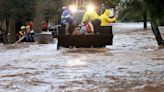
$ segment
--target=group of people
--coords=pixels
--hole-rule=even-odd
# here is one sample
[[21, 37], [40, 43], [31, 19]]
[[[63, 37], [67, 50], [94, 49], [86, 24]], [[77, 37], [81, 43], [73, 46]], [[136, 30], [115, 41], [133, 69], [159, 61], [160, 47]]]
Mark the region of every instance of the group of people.
[[[110, 13], [110, 10], [109, 9], [105, 9], [105, 11], [99, 16], [95, 9], [91, 10], [93, 11], [88, 11], [86, 10], [83, 15], [81, 24], [74, 29], [73, 29], [74, 31], [70, 33], [69, 31], [69, 27], [73, 25], [77, 25], [72, 13], [70, 9], [70, 7], [65, 7], [63, 12], [61, 16], [61, 24], [65, 26], [65, 34], [68, 35], [66, 34], [81, 35], [92, 34], [96, 34], [96, 29], [100, 26], [107, 26], [110, 24], [108, 23], [116, 22], [116, 18], [114, 17], [109, 17]], [[31, 21], [27, 23], [26, 26], [21, 26], [21, 32], [20, 30], [17, 34], [17, 40], [18, 40], [23, 37], [25, 37], [24, 40], [29, 42], [33, 41], [33, 33], [34, 35], [33, 26], [33, 22]], [[47, 31], [48, 29], [48, 23], [44, 22], [43, 22], [41, 26], [42, 31]]]
[[[108, 26], [110, 22], [111, 23], [116, 22], [116, 18], [114, 17], [109, 17], [110, 13], [110, 10], [109, 9], [105, 9], [104, 13], [99, 16], [97, 12], [95, 11], [97, 10], [88, 11], [86, 10], [84, 14], [82, 19], [81, 26], [76, 28], [75, 29], [73, 33], [72, 32], [73, 36], [75, 34], [88, 34], [92, 33], [94, 34], [96, 33], [96, 29], [100, 26]], [[65, 29], [65, 34], [69, 34], [68, 31], [70, 25], [74, 25], [76, 23], [69, 8], [70, 7], [66, 8], [65, 9], [62, 14], [61, 19], [61, 24], [66, 26]]]
[[16, 35], [17, 40], [22, 39], [22, 41], [31, 42], [33, 41], [33, 37], [32, 37], [34, 33], [33, 28], [32, 30], [32, 26], [28, 25], [26, 26], [21, 26], [21, 29]]
[[[34, 33], [33, 27], [33, 23], [34, 22], [30, 21], [26, 23], [26, 26], [22, 25], [24, 26], [21, 26], [19, 33], [18, 31], [16, 35], [16, 40], [23, 39], [20, 41], [33, 42], [34, 41], [33, 37]], [[41, 25], [41, 31], [47, 31], [48, 29], [48, 23], [43, 21]]]

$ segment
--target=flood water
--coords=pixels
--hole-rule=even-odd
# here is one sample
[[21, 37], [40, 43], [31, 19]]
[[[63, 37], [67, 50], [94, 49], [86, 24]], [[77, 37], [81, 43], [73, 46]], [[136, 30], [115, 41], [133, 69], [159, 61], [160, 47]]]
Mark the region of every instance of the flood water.
[[[15, 46], [11, 45], [5, 46], [2, 44], [0, 44], [0, 92], [164, 92], [164, 51], [163, 47], [159, 47], [152, 32], [149, 24], [147, 30], [143, 30], [143, 23], [118, 23], [113, 25], [113, 29], [114, 37], [112, 46], [106, 46], [106, 48], [75, 48], [71, 49], [67, 48], [61, 48], [60, 50], [56, 50], [56, 44], [46, 44], [26, 43], [22, 43]], [[160, 27], [161, 32], [164, 37], [164, 28]]]

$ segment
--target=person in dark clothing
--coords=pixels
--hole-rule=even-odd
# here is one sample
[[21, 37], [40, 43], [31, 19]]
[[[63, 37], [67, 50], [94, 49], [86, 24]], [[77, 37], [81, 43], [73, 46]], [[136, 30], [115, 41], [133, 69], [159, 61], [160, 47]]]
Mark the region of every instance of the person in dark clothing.
[[27, 42], [33, 42], [34, 40], [33, 41], [33, 36], [34, 32], [33, 31], [30, 27], [29, 25], [27, 26], [26, 27], [26, 31], [25, 38]]

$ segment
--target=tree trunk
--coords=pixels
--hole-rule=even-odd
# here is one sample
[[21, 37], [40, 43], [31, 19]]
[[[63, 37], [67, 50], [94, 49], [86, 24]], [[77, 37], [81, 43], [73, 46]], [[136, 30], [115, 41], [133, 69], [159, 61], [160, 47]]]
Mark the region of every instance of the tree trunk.
[[164, 42], [161, 36], [158, 26], [157, 22], [153, 19], [151, 19], [151, 24], [152, 30], [154, 34], [157, 41], [158, 45], [164, 45]]
[[10, 19], [9, 26], [9, 42], [12, 44], [16, 42], [16, 29], [15, 31], [16, 27], [16, 23], [14, 19]]
[[160, 26], [164, 26], [164, 17], [159, 20], [159, 24]]
[[144, 29], [147, 29], [147, 15], [146, 10], [143, 15], [143, 20], [144, 18], [143, 22], [144, 20]]
[[5, 18], [1, 23], [1, 25], [3, 33], [2, 35], [4, 44], [9, 44], [8, 39], [8, 38], [7, 34], [8, 36], [7, 25]]
[[37, 0], [36, 13], [36, 17], [34, 19], [34, 31], [38, 33], [42, 32], [41, 31], [41, 26], [43, 20], [44, 22], [43, 9], [43, 5], [44, 7], [43, 0]]
[[8, 39], [7, 33], [8, 34], [7, 30], [3, 30], [3, 36], [2, 34], [3, 40], [4, 45], [5, 44], [9, 44]]

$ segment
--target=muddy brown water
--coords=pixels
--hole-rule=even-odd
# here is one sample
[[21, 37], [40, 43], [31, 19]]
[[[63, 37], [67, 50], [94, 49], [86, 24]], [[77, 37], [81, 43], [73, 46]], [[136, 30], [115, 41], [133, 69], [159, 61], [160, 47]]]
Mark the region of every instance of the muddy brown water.
[[[164, 49], [158, 46], [154, 36], [150, 29], [146, 30], [142, 30], [140, 24], [136, 23], [132, 24], [121, 24], [121, 26], [118, 25], [114, 27], [114, 42], [112, 46], [108, 46], [105, 48], [75, 48], [71, 49], [63, 48], [59, 50], [55, 50], [55, 44], [45, 44], [25, 43], [19, 44], [15, 46], [5, 46], [1, 45], [0, 48], [0, 92], [164, 92]], [[131, 25], [130, 28], [126, 30], [126, 25]], [[137, 25], [136, 29], [134, 25]]]

